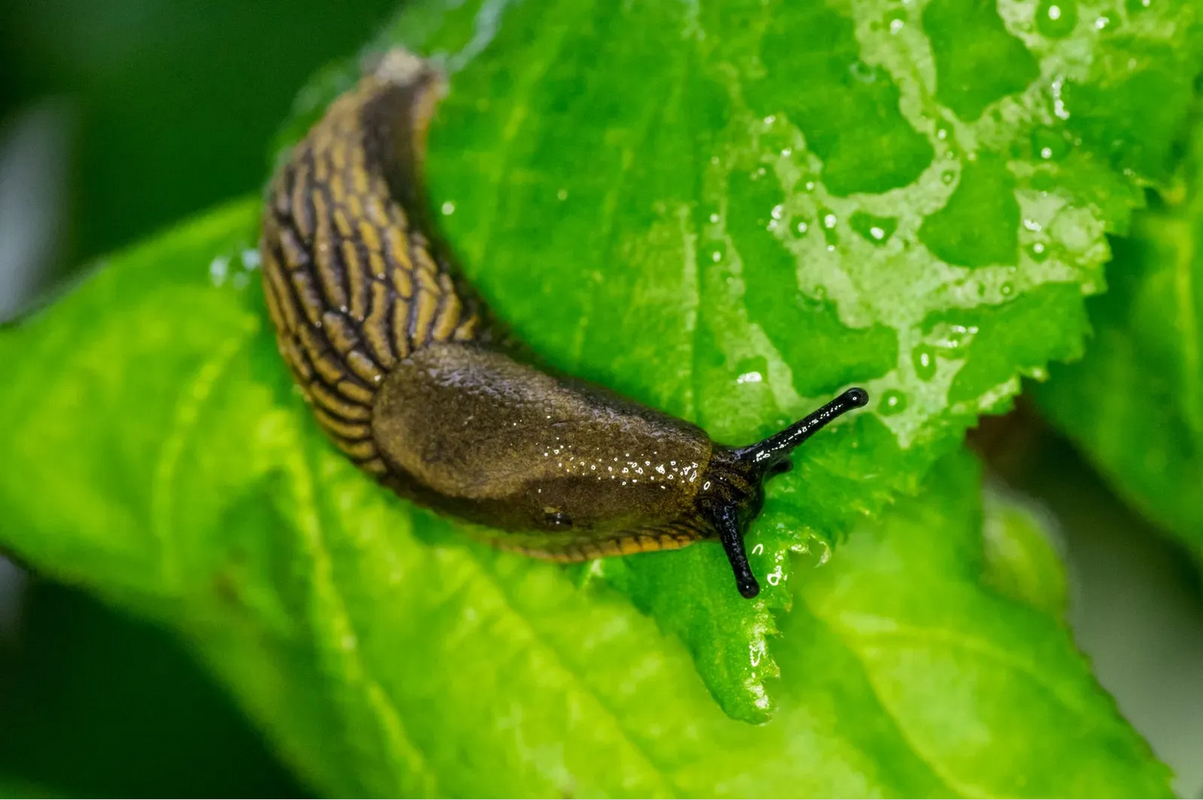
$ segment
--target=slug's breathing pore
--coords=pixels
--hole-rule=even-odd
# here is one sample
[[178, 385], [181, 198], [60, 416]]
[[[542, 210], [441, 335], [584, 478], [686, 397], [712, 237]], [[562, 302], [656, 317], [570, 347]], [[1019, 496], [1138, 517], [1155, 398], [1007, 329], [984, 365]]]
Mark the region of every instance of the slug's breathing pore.
[[396, 493], [440, 512], [487, 526], [490, 543], [537, 557], [566, 561], [681, 547], [701, 539], [720, 539], [744, 598], [760, 592], [744, 551], [743, 534], [762, 506], [764, 480], [789, 468], [789, 453], [832, 420], [869, 400], [865, 390], [852, 388], [801, 421], [751, 447], [715, 445], [700, 428], [585, 382], [539, 369], [521, 345], [508, 336], [461, 274], [432, 223], [421, 178], [427, 122], [441, 93], [442, 78], [430, 64], [404, 51], [392, 51], [353, 89], [335, 101], [274, 177], [266, 202], [261, 243], [265, 295], [282, 354], [325, 433], [349, 458]]

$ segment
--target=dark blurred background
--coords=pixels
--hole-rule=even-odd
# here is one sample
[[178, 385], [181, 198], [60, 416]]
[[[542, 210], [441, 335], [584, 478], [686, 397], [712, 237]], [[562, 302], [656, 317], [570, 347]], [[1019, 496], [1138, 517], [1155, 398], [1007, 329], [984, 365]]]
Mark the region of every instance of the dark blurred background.
[[211, 204], [254, 190], [264, 178], [268, 145], [300, 86], [320, 65], [354, 53], [389, 16], [397, 0], [3, 0], [0, 4], [0, 115], [6, 129], [23, 122], [56, 127], [56, 143], [66, 148], [71, 168], [67, 189], [71, 209], [64, 262], [71, 263], [114, 248]]
[[[269, 147], [299, 88], [317, 68], [354, 53], [393, 13], [397, 0], [0, 0], [0, 322], [80, 264], [217, 203], [258, 190], [267, 173]], [[274, 759], [267, 746], [223, 692], [170, 634], [109, 610], [80, 592], [32, 577], [0, 559], [0, 795], [133, 796], [283, 796], [308, 794]]]
[[[0, 321], [10, 317], [80, 264], [217, 203], [258, 190], [267, 173], [269, 146], [299, 87], [321, 66], [354, 53], [394, 11], [396, 0], [0, 0]], [[0, 558], [0, 796], [276, 796], [309, 794], [273, 757], [267, 744], [185, 648], [166, 632], [108, 609], [82, 593], [27, 574]], [[998, 479], [1025, 493], [1068, 558], [1073, 632], [1123, 711], [1178, 774], [1178, 790], [1189, 795], [1203, 787], [1203, 613], [1192, 561], [1119, 503], [1073, 450], [1029, 413], [991, 422], [977, 440]]]

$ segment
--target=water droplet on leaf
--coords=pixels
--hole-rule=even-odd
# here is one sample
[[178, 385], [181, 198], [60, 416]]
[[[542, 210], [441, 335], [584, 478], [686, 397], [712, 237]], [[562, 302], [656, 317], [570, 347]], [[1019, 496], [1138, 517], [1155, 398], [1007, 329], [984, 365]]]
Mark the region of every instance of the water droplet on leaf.
[[890, 217], [879, 217], [860, 211], [853, 213], [849, 221], [850, 226], [869, 242], [876, 245], [880, 245], [886, 242], [893, 234], [897, 227], [897, 219]]
[[915, 348], [912, 352], [912, 361], [917, 375], [921, 380], [928, 381], [935, 376], [937, 367], [934, 350], [930, 346], [922, 345]]
[[907, 400], [906, 396], [903, 392], [891, 389], [883, 393], [881, 401], [879, 405], [879, 411], [883, 416], [887, 416], [899, 413], [905, 409], [907, 404]]
[[1038, 158], [1045, 160], [1060, 160], [1069, 152], [1071, 145], [1062, 133], [1052, 128], [1041, 126], [1033, 130], [1031, 138], [1032, 149]]
[[1041, 0], [1036, 13], [1036, 25], [1041, 34], [1050, 38], [1064, 38], [1071, 33], [1076, 25], [1078, 17], [1076, 0]]

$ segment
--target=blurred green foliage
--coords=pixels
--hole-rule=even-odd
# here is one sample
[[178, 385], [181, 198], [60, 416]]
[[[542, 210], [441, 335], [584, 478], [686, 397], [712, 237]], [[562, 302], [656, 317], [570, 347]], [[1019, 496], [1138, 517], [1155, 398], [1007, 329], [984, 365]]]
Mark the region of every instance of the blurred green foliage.
[[1198, 556], [1203, 556], [1203, 248], [1203, 134], [1196, 134], [1190, 141], [1180, 167], [1180, 183], [1154, 207], [1138, 217], [1133, 238], [1117, 241], [1110, 275], [1111, 291], [1089, 303], [1096, 338], [1086, 357], [1079, 363], [1056, 367], [1055, 379], [1035, 392], [1052, 421], [1083, 448], [1124, 497], [1153, 520], [1169, 529]]

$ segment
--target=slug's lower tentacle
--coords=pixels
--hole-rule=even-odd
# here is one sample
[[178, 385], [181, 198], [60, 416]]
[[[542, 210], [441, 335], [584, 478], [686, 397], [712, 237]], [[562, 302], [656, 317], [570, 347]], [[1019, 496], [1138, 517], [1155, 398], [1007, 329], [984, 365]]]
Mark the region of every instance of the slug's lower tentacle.
[[741, 529], [738, 517], [738, 509], [725, 503], [709, 512], [733, 571], [738, 590], [742, 596], [748, 599], [756, 597], [760, 591], [760, 586], [751, 569], [744, 546], [743, 537], [744, 533]]

